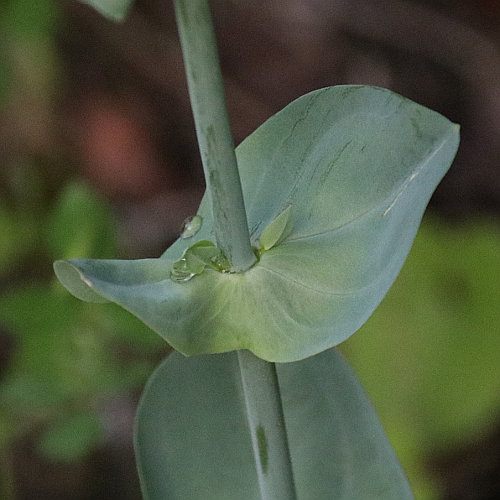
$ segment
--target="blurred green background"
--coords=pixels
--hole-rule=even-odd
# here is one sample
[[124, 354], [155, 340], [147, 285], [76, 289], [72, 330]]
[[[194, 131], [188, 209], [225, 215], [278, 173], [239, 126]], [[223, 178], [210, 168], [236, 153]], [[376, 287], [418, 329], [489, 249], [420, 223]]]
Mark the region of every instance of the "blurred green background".
[[[52, 260], [73, 257], [132, 258], [158, 255], [176, 238], [184, 219], [195, 212], [204, 189], [170, 0], [138, 0], [125, 24], [114, 25], [84, 5], [72, 0], [2, 0], [0, 7], [0, 499], [140, 499], [135, 472], [131, 437], [135, 407], [142, 387], [155, 366], [168, 352], [168, 346], [139, 322], [116, 306], [85, 304], [67, 294], [53, 277]], [[276, 1], [216, 0], [212, 1], [234, 134], [237, 143], [292, 99], [315, 88], [342, 83], [362, 83], [388, 87], [438, 111], [462, 125], [462, 145], [456, 161], [435, 194], [404, 269], [380, 307], [362, 329], [341, 346], [371, 398], [419, 500], [500, 499], [500, 4], [494, 0], [304, 0]]]

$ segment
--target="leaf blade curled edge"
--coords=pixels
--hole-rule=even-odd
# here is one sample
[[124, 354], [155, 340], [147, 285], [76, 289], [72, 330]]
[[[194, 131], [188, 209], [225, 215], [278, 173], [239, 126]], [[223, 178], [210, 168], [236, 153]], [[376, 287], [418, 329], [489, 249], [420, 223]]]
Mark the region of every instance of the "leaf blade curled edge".
[[[458, 127], [440, 115], [384, 89], [359, 86], [342, 86], [322, 89], [299, 98], [261, 126], [236, 149], [253, 245], [258, 248], [264, 230], [291, 205], [293, 224], [280, 240], [277, 230], [267, 244], [277, 241], [271, 252], [263, 252], [259, 262], [247, 272], [240, 274], [223, 274], [207, 267], [200, 275], [185, 283], [175, 283], [167, 279], [169, 266], [181, 257], [187, 245], [181, 238], [159, 258], [141, 262], [125, 261], [72, 261], [79, 274], [89, 281], [94, 292], [125, 307], [160, 334], [174, 347], [186, 355], [248, 349], [267, 361], [286, 362], [299, 360], [340, 343], [362, 326], [385, 295], [404, 262], [431, 194], [449, 167], [458, 147]], [[215, 241], [208, 197], [204, 197], [199, 210], [204, 222], [199, 232], [190, 241], [190, 245], [203, 240]]]

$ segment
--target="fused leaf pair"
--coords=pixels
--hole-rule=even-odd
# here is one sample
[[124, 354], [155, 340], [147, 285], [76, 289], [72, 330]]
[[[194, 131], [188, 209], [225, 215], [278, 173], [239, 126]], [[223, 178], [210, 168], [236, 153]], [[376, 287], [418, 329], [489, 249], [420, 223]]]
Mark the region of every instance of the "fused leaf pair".
[[[180, 259], [173, 263], [170, 277], [172, 280], [180, 283], [188, 281], [209, 268], [225, 273], [230, 272], [231, 267], [230, 263], [221, 250], [217, 247], [211, 241], [201, 240], [186, 249]], [[258, 251], [262, 252], [270, 250], [279, 240], [282, 236], [286, 228], [290, 215], [291, 205], [275, 218], [263, 232], [260, 238]], [[201, 229], [202, 217], [198, 215], [186, 220], [184, 229], [180, 236], [181, 239], [191, 238]]]
[[[76, 260], [57, 262], [54, 267], [60, 280], [74, 295], [85, 300], [109, 300], [118, 303], [141, 319], [179, 351], [187, 355], [248, 349], [267, 361], [286, 362], [303, 359], [342, 342], [365, 322], [380, 302], [397, 275], [406, 257], [431, 194], [449, 167], [458, 147], [458, 127], [440, 115], [384, 89], [362, 86], [340, 86], [321, 89], [299, 98], [265, 123], [236, 149], [252, 243], [261, 258], [245, 273], [228, 273], [216, 246], [209, 197], [205, 196], [198, 212], [201, 228], [176, 241], [160, 258], [128, 261]], [[177, 275], [186, 277], [195, 269], [191, 280], [175, 279]]]

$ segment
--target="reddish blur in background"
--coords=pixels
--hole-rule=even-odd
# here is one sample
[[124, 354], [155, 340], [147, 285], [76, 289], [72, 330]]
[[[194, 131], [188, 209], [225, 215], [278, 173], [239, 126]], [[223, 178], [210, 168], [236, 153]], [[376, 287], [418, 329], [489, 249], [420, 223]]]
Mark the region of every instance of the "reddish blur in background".
[[[0, 215], [0, 279], [0, 291], [52, 280], [49, 253], [38, 246], [35, 239], [68, 182], [82, 178], [111, 207], [121, 257], [158, 256], [177, 236], [183, 220], [195, 212], [204, 188], [171, 0], [137, 0], [124, 24], [113, 24], [86, 5], [73, 0], [1, 0], [0, 11], [0, 208], [12, 217]], [[485, 217], [497, 227], [500, 213], [500, 3], [496, 0], [215, 0], [211, 2], [219, 43], [228, 104], [236, 145], [266, 119], [303, 93], [325, 86], [348, 83], [385, 86], [443, 114], [462, 126], [462, 142], [456, 161], [431, 200], [430, 211], [450, 226]], [[133, 410], [141, 386], [137, 383], [124, 398], [106, 398], [103, 420], [116, 429], [105, 432], [104, 443], [72, 460], [47, 459], [33, 450], [42, 422], [13, 438], [0, 439], [0, 456], [5, 494], [17, 499], [139, 499], [130, 438]], [[420, 468], [430, 470], [436, 488], [426, 498], [487, 500], [500, 497], [500, 426], [491, 425], [484, 437], [442, 453], [421, 458]], [[0, 376], [12, 372], [20, 341], [7, 325], [0, 324]], [[167, 351], [158, 345], [148, 354], [151, 367]]]

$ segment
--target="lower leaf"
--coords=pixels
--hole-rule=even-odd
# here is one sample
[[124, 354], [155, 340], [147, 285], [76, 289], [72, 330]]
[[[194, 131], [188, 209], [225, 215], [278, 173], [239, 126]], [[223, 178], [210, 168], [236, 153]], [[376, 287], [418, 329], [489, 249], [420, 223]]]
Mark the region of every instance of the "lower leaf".
[[[259, 490], [236, 353], [188, 358], [174, 352], [166, 359], [149, 380], [139, 407], [135, 440], [137, 460], [144, 497], [148, 499], [197, 500], [260, 499]], [[298, 500], [364, 499], [402, 500], [413, 498], [409, 486], [377, 417], [352, 371], [337, 351], [329, 350], [300, 362], [277, 365], [279, 381], [297, 491]]]

